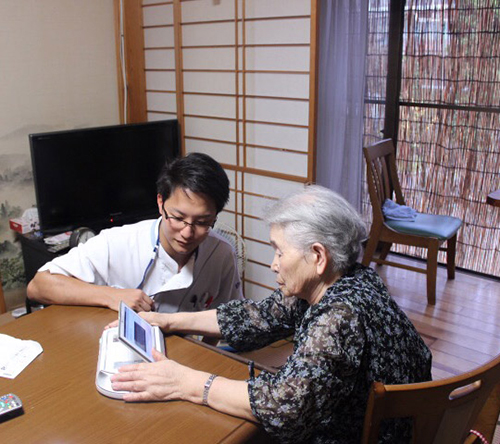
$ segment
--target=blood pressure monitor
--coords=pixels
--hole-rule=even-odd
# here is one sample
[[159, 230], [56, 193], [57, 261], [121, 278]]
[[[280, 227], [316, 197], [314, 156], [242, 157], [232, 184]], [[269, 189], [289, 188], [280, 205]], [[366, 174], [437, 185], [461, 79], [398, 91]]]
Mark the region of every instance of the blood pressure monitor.
[[127, 345], [146, 361], [154, 362], [152, 353], [152, 349], [155, 348], [162, 353], [165, 354], [165, 343], [163, 335], [158, 326], [153, 326], [141, 317], [133, 310], [126, 305], [123, 301], [120, 302], [119, 315], [118, 339]]

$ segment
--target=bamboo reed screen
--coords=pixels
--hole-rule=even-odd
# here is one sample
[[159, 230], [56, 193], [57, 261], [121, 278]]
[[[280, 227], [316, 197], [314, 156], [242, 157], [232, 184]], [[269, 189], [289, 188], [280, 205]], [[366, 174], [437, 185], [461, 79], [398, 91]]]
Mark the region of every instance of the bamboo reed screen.
[[[408, 0], [406, 5], [397, 157], [399, 174], [407, 204], [422, 212], [453, 215], [462, 219], [464, 224], [459, 233], [457, 249], [457, 266], [500, 277], [500, 268], [498, 264], [500, 243], [500, 210], [485, 203], [487, 193], [500, 188], [500, 4], [495, 0], [466, 1], [428, 0]], [[418, 256], [425, 253], [413, 248], [401, 248], [400, 251]]]
[[218, 219], [237, 229], [244, 238], [247, 246], [248, 258], [245, 275], [245, 296], [255, 299], [265, 298], [275, 286], [275, 278], [268, 268], [273, 255], [268, 240], [268, 231], [261, 219], [266, 203], [314, 180], [315, 104], [316, 86], [316, 0], [196, 0], [172, 1], [144, 0], [141, 4], [144, 36], [145, 92], [147, 100], [147, 120], [178, 117], [181, 127], [183, 152], [205, 152], [222, 163], [231, 181], [231, 202]]
[[[366, 59], [364, 129], [363, 145], [368, 146], [383, 138], [382, 131], [384, 127], [388, 49], [389, 11], [389, 0], [370, 0], [368, 19], [368, 38]], [[367, 222], [371, 224], [372, 209], [368, 192], [365, 168], [364, 173], [362, 195], [362, 215]]]

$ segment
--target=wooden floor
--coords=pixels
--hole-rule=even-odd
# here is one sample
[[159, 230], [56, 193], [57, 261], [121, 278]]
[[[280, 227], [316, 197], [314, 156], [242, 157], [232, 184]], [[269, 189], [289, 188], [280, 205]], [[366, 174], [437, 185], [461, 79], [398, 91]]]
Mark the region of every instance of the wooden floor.
[[[375, 269], [386, 283], [392, 296], [409, 317], [433, 353], [433, 379], [439, 379], [468, 371], [486, 362], [496, 355], [500, 353], [500, 280], [488, 278], [457, 270], [455, 280], [447, 280], [445, 266], [440, 266], [438, 271], [436, 305], [431, 307], [426, 301], [426, 275], [388, 266], [376, 266], [372, 263]], [[403, 261], [412, 265], [422, 267], [425, 263], [392, 256], [392, 260]]]

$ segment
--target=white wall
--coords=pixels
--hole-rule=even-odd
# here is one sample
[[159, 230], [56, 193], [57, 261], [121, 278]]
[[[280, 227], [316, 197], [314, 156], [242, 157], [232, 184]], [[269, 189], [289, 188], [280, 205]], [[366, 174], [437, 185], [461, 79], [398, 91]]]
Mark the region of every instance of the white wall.
[[19, 274], [20, 255], [18, 245], [12, 243], [13, 236], [8, 227], [8, 218], [35, 204], [28, 139], [28, 134], [32, 133], [119, 123], [113, 4], [113, 0], [1, 0], [0, 5], [0, 267], [5, 289], [20, 286], [19, 281], [13, 283], [12, 274]]

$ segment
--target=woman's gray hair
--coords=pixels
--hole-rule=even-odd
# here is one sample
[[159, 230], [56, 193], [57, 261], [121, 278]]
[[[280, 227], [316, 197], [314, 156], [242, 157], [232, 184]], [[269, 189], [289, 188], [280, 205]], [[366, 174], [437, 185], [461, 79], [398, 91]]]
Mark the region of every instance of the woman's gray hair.
[[267, 209], [264, 219], [269, 225], [274, 225], [283, 228], [286, 238], [294, 247], [308, 254], [314, 243], [321, 243], [331, 254], [333, 271], [342, 273], [355, 263], [362, 248], [361, 244], [366, 236], [366, 227], [358, 212], [339, 194], [327, 188], [317, 185], [309, 185], [303, 189], [277, 201]]

